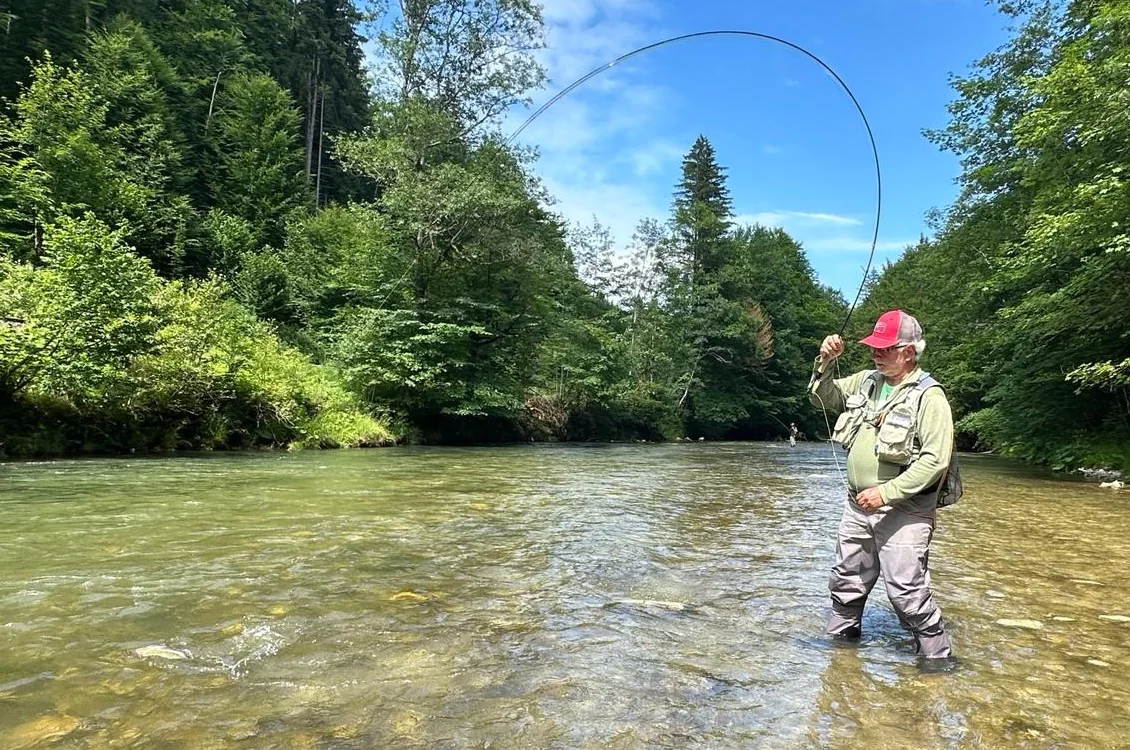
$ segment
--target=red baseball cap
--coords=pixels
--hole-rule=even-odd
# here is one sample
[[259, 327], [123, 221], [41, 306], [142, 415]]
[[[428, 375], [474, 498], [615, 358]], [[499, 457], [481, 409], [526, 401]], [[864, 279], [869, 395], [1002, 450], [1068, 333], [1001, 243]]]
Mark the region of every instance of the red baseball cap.
[[881, 315], [876, 322], [872, 333], [858, 342], [867, 346], [878, 349], [885, 348], [901, 344], [912, 344], [922, 340], [922, 330], [917, 320], [912, 316], [900, 310], [891, 310]]

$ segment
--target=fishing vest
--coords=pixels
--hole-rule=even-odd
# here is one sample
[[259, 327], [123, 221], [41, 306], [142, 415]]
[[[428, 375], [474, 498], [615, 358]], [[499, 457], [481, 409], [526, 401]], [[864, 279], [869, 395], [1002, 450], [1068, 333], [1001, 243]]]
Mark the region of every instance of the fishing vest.
[[[850, 449], [865, 422], [877, 426], [875, 447], [876, 457], [881, 461], [906, 468], [917, 457], [921, 446], [917, 439], [918, 412], [922, 397], [929, 388], [941, 385], [927, 373], [923, 373], [918, 382], [902, 391], [882, 405], [872, 408], [872, 394], [881, 381], [878, 371], [872, 371], [862, 380], [858, 392], [846, 397], [844, 410], [837, 419], [831, 438], [846, 450]], [[956, 453], [951, 445], [950, 463], [933, 490], [938, 492], [938, 507], [954, 504], [964, 492]]]

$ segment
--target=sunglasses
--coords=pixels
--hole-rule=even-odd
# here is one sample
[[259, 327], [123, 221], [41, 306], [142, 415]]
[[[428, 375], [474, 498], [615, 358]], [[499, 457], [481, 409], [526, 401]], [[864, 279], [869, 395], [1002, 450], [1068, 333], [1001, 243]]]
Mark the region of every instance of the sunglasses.
[[888, 356], [900, 349], [904, 348], [909, 345], [903, 344], [897, 344], [892, 346], [884, 348], [876, 348], [872, 349], [873, 354], [877, 356]]

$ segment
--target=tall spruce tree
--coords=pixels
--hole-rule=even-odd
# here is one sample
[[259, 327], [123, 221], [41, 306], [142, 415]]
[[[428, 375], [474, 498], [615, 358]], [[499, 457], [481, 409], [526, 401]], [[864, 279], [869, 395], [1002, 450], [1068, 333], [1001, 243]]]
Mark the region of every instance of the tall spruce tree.
[[666, 280], [662, 296], [668, 309], [669, 337], [674, 345], [674, 396], [691, 432], [717, 434], [748, 416], [743, 405], [730, 388], [748, 353], [749, 341], [741, 341], [744, 312], [738, 300], [726, 298], [725, 270], [730, 258], [732, 206], [722, 167], [718, 164], [713, 146], [700, 134], [683, 160], [681, 179], [674, 198], [670, 237], [658, 259]]
[[732, 204], [725, 179], [724, 168], [718, 164], [714, 148], [704, 136], [700, 134], [682, 161], [682, 176], [674, 200], [674, 225], [676, 241], [685, 255], [684, 259], [692, 280], [696, 275], [716, 273], [727, 258], [724, 246], [732, 224]]

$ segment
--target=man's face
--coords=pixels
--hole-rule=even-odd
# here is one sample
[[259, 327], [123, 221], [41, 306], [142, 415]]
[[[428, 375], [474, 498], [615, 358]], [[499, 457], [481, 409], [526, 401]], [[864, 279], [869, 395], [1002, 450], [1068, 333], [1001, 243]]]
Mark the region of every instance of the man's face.
[[885, 377], [892, 377], [901, 375], [913, 369], [913, 365], [910, 350], [914, 347], [910, 345], [898, 344], [892, 347], [882, 348], [871, 348], [871, 354], [876, 370]]

